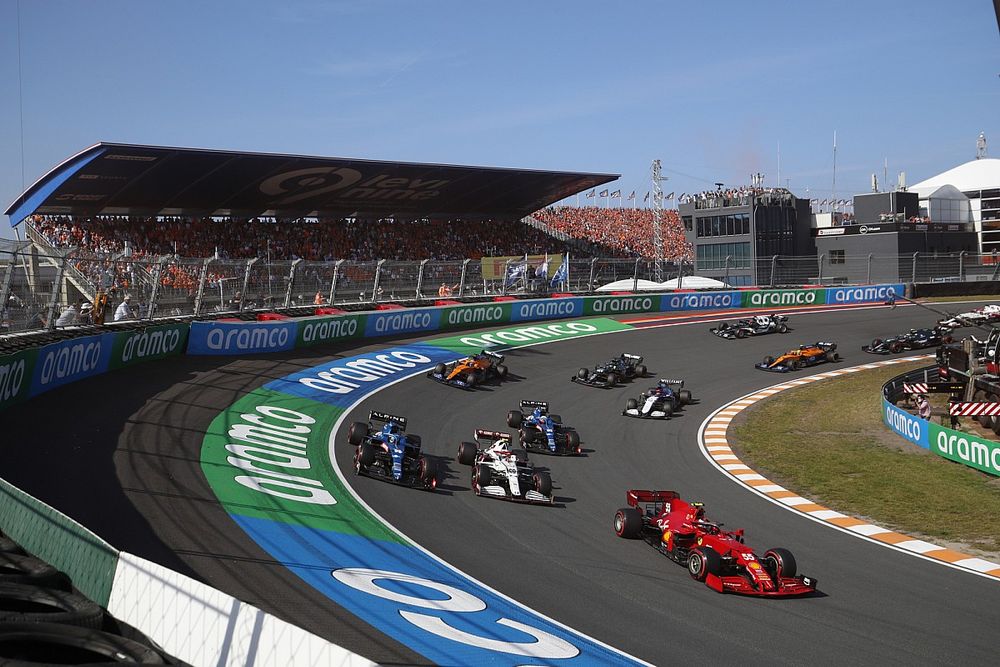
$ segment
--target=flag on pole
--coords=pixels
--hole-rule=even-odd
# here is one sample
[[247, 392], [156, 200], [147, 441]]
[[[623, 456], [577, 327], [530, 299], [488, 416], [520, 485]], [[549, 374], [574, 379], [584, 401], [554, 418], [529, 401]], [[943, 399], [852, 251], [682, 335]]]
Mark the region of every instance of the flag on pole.
[[670, 200], [673, 200], [674, 198], [674, 192], [672, 192], [668, 194], [666, 198]]
[[550, 287], [554, 288], [558, 285], [568, 281], [569, 259], [569, 254], [567, 253], [563, 260], [550, 281]]
[[619, 190], [615, 190], [615, 191], [611, 193], [610, 197], [613, 198], [621, 198], [621, 191]]
[[593, 198], [595, 197], [596, 189], [597, 188], [593, 189], [585, 196], [588, 198]]
[[627, 198], [627, 199], [631, 201], [636, 199], [636, 191], [632, 191]]
[[605, 189], [598, 193], [598, 196], [603, 197], [608, 197], [609, 192], [608, 189]]
[[507, 268], [507, 275], [505, 280], [505, 284], [508, 288], [525, 276], [527, 268], [527, 259], [524, 260], [515, 264], [509, 264]]
[[548, 276], [549, 264], [549, 259], [547, 253], [546, 253], [544, 261], [536, 268], [535, 273], [535, 278], [545, 278]]
[[648, 190], [644, 198], [644, 202], [648, 202], [649, 201], [650, 193]]

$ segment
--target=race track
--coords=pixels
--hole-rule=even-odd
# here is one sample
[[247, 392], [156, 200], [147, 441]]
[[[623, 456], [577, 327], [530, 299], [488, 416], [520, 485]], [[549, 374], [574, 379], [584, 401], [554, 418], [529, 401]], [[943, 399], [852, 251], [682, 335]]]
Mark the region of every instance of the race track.
[[[1000, 585], [854, 538], [774, 506], [723, 477], [699, 452], [696, 436], [702, 420], [718, 406], [750, 391], [789, 378], [753, 370], [760, 358], [806, 341], [836, 340], [848, 366], [872, 360], [859, 349], [872, 338], [931, 323], [933, 315], [915, 307], [791, 315], [792, 333], [731, 342], [709, 335], [707, 323], [643, 329], [521, 349], [507, 354], [513, 381], [467, 393], [417, 377], [388, 387], [358, 406], [344, 424], [377, 409], [405, 414], [427, 453], [450, 460], [440, 493], [423, 493], [365, 478], [350, 478], [361, 498], [406, 535], [482, 582], [575, 629], [656, 665], [698, 660], [713, 663], [992, 663], [995, 659], [994, 634], [1000, 613]], [[77, 519], [116, 546], [191, 575], [382, 663], [416, 663], [422, 659], [308, 588], [251, 542], [223, 511], [206, 484], [198, 460], [207, 423], [239, 396], [266, 382], [316, 364], [345, 350], [331, 348], [237, 361], [183, 357], [118, 372], [55, 390], [16, 409], [4, 450], [3, 477]], [[616, 539], [610, 523], [628, 488], [666, 488], [705, 502], [709, 517], [747, 530], [747, 543], [760, 549], [781, 545], [794, 551], [801, 572], [818, 578], [822, 595], [800, 600], [762, 600], [716, 594], [641, 542]], [[587, 456], [578, 458], [531, 457], [536, 464], [550, 469], [558, 502], [555, 507], [526, 506], [473, 496], [469, 469], [453, 462], [459, 440], [470, 440], [475, 427], [505, 430], [504, 417], [522, 399], [544, 400], [581, 434]], [[644, 388], [644, 380], [605, 391], [568, 382], [575, 370], [621, 352], [643, 354], [652, 375], [684, 378], [699, 402], [668, 423], [621, 418], [624, 400]], [[350, 471], [352, 452], [339, 433], [336, 461]]]

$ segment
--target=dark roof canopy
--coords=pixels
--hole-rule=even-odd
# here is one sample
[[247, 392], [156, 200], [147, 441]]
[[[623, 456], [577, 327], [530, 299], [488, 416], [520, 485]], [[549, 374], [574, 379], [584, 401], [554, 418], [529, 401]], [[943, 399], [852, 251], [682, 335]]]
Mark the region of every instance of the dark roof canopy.
[[307, 217], [516, 219], [581, 191], [615, 180], [618, 175], [411, 163], [101, 143], [87, 149], [56, 166], [21, 195], [5, 210], [13, 226], [32, 214], [85, 216], [104, 215], [153, 215], [254, 217], [267, 215], [283, 218]]

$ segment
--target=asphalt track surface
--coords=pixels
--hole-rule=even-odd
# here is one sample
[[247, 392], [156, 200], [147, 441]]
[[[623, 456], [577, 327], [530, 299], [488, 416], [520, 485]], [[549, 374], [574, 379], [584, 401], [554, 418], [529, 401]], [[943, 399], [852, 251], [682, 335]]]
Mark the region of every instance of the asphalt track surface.
[[[581, 632], [659, 666], [681, 662], [821, 664], [995, 664], [1000, 601], [998, 583], [845, 535], [767, 502], [721, 475], [699, 452], [696, 433], [704, 418], [720, 405], [749, 392], [789, 378], [752, 369], [762, 357], [805, 342], [836, 340], [847, 366], [872, 360], [859, 349], [874, 337], [932, 323], [933, 315], [915, 306], [790, 315], [791, 333], [730, 342], [710, 335], [707, 323], [636, 330], [521, 349], [507, 355], [513, 378], [500, 386], [464, 392], [418, 377], [390, 386], [359, 405], [344, 422], [335, 450], [340, 468], [350, 471], [352, 448], [344, 444], [347, 423], [375, 408], [405, 414], [430, 455], [441, 456], [446, 472], [438, 493], [425, 493], [365, 478], [350, 478], [357, 492], [380, 515], [430, 551], [495, 589]], [[220, 507], [200, 471], [199, 456], [204, 429], [219, 412], [252, 388], [331, 358], [386, 345], [359, 348], [327, 348], [234, 361], [188, 357], [156, 362], [63, 387], [5, 413], [2, 476], [81, 522], [116, 546], [199, 579], [383, 664], [412, 664], [426, 661], [318, 594], [251, 542]], [[747, 543], [761, 550], [778, 545], [793, 550], [801, 572], [818, 578], [821, 594], [805, 599], [769, 600], [717, 594], [641, 542], [616, 539], [610, 523], [628, 488], [675, 489], [686, 498], [704, 501], [710, 518], [747, 531]], [[474, 496], [470, 489], [470, 469], [453, 461], [459, 440], [470, 440], [475, 427], [506, 430], [504, 417], [521, 399], [544, 400], [581, 434], [586, 455], [578, 458], [531, 457], [536, 465], [551, 470], [557, 502], [554, 507], [528, 506]], [[643, 354], [652, 375], [686, 379], [698, 402], [667, 423], [621, 417], [624, 401], [647, 386], [644, 380], [605, 391], [568, 382], [575, 369], [623, 352]]]

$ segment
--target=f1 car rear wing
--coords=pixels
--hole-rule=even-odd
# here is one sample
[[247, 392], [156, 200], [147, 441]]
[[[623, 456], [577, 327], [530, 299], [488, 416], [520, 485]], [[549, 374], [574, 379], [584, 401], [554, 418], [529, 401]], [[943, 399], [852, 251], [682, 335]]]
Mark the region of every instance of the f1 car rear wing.
[[486, 440], [491, 442], [495, 442], [499, 440], [511, 440], [511, 435], [507, 433], [484, 429], [475, 429], [475, 438], [477, 441], [482, 440]]
[[546, 411], [548, 410], [548, 403], [543, 401], [537, 401], [521, 400], [519, 404], [521, 408], [541, 408]]
[[482, 354], [487, 355], [497, 360], [497, 363], [501, 363], [506, 358], [502, 354], [483, 349], [481, 352]]
[[644, 358], [640, 355], [624, 353], [620, 356], [623, 358], [634, 360], [637, 362], [641, 362]]
[[685, 387], [684, 386], [685, 381], [682, 379], [677, 379], [661, 378], [657, 382], [681, 388]]
[[651, 502], [663, 502], [680, 498], [680, 496], [677, 492], [668, 490], [633, 490], [627, 491], [627, 502], [630, 506], [634, 506], [638, 503]]
[[370, 421], [390, 422], [394, 422], [400, 426], [404, 431], [407, 423], [407, 419], [403, 417], [397, 416], [391, 414], [372, 410], [374, 411], [370, 411], [369, 418]]

